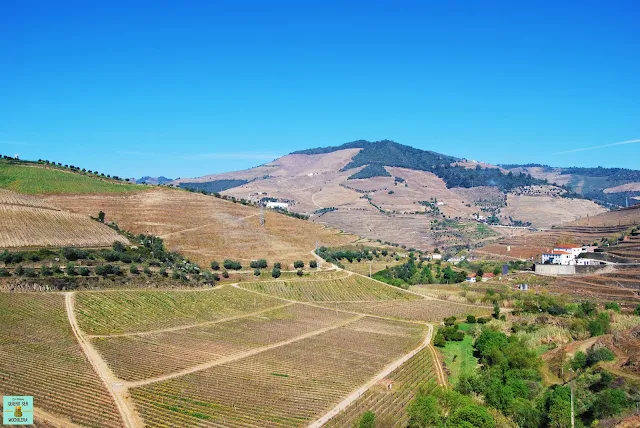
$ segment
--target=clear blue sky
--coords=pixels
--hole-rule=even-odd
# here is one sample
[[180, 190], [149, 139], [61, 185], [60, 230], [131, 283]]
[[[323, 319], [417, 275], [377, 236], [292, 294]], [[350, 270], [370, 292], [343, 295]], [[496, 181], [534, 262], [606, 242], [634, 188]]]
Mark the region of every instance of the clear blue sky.
[[0, 1], [0, 153], [19, 154], [24, 158], [47, 158], [124, 176], [159, 175], [188, 177], [254, 166], [297, 149], [339, 144], [358, 139], [387, 139], [460, 157], [498, 163], [538, 162], [559, 165], [640, 167], [640, 144], [627, 144], [563, 154], [557, 152], [640, 139], [640, 5], [639, 1], [505, 2], [352, 2], [132, 1], [61, 1]]

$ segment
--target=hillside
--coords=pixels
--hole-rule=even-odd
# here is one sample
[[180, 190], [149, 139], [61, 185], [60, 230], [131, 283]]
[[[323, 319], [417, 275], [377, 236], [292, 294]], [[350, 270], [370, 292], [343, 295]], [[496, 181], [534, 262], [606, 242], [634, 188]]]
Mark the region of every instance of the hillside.
[[571, 225], [582, 226], [595, 226], [599, 227], [614, 226], [636, 225], [640, 224], [640, 204], [632, 207], [615, 210], [589, 217], [580, 219], [571, 223]]
[[322, 245], [338, 245], [352, 242], [357, 237], [305, 221], [267, 210], [264, 227], [260, 226], [260, 209], [200, 194], [165, 188], [155, 188], [127, 194], [105, 194], [95, 195], [73, 194], [50, 195], [47, 200], [56, 205], [84, 215], [94, 215], [101, 210], [105, 212], [107, 221], [114, 221], [121, 227], [136, 234], [143, 233], [162, 237], [169, 250], [179, 252], [204, 266], [215, 260], [221, 261], [228, 258], [247, 262], [258, 258], [289, 263], [297, 259], [308, 260], [317, 240]]
[[112, 245], [114, 241], [126, 242], [126, 239], [105, 225], [89, 218], [88, 216], [64, 211], [41, 199], [22, 195], [6, 190], [0, 189], [0, 245], [1, 249], [16, 248], [47, 247], [107, 247]]
[[500, 165], [515, 173], [525, 173], [542, 180], [546, 180], [550, 183], [565, 187], [572, 191], [613, 208], [629, 206], [640, 203], [640, 170], [634, 170], [622, 168], [610, 168], [554, 167], [537, 164], [529, 164], [525, 165]]
[[504, 232], [500, 229], [492, 230], [483, 225], [479, 228], [476, 217], [492, 217], [503, 225], [530, 225], [543, 228], [576, 220], [588, 213], [597, 214], [606, 210], [589, 200], [570, 197], [566, 189], [552, 185], [525, 173], [515, 172], [489, 164], [460, 159], [432, 151], [421, 150], [389, 141], [371, 142], [360, 140], [338, 146], [302, 150], [257, 167], [241, 171], [175, 180], [172, 184], [256, 201], [267, 197], [289, 203], [289, 211], [310, 214], [312, 221], [370, 238], [422, 249], [431, 249], [436, 246], [460, 247], [491, 239]]

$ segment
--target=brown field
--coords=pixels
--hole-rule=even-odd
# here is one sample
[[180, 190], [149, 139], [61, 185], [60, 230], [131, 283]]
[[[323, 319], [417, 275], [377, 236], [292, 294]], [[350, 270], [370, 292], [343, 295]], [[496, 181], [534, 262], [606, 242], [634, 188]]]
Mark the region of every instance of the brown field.
[[179, 425], [184, 426], [301, 426], [320, 416], [353, 390], [371, 378], [388, 363], [415, 348], [424, 336], [425, 330], [423, 326], [367, 318], [363, 318], [321, 334], [240, 360], [169, 380], [132, 389], [131, 393], [147, 426]]
[[509, 194], [507, 198], [507, 206], [501, 210], [501, 216], [511, 216], [515, 219], [530, 221], [534, 227], [541, 228], [546, 228], [556, 225], [565, 224], [583, 217], [587, 212], [591, 215], [602, 213], [607, 210], [591, 201], [579, 199], [569, 199], [557, 197], [550, 197], [544, 196], [540, 197]]
[[580, 219], [571, 223], [571, 225], [580, 226], [594, 226], [605, 227], [610, 226], [633, 225], [640, 224], [640, 204], [632, 207], [606, 212], [601, 214]]
[[222, 260], [228, 258], [244, 261], [265, 258], [271, 262], [276, 261], [289, 263], [299, 258], [307, 261], [318, 240], [323, 245], [332, 246], [344, 244], [354, 241], [356, 237], [267, 210], [265, 214], [266, 222], [264, 227], [260, 226], [259, 212], [257, 208], [245, 206], [209, 196], [183, 191], [161, 188], [157, 188], [146, 191], [129, 194], [92, 195], [59, 195], [47, 197], [49, 201], [72, 211], [95, 216], [99, 210], [105, 211], [107, 221], [116, 221], [120, 227], [134, 233], [147, 233], [162, 237], [170, 250], [178, 251], [203, 265], [207, 265], [213, 260]]
[[128, 242], [127, 240], [115, 231], [100, 223], [91, 219], [87, 216], [54, 209], [29, 206], [25, 204], [0, 204], [0, 248], [66, 247], [107, 247], [112, 245], [114, 241]]
[[128, 381], [132, 381], [155, 377], [179, 371], [202, 363], [215, 361], [222, 358], [241, 354], [247, 351], [280, 342], [345, 321], [354, 315], [304, 305], [290, 304], [286, 306], [223, 322], [206, 323], [185, 329], [143, 333], [125, 336], [97, 337], [92, 340], [94, 345], [102, 354], [117, 376]]
[[60, 210], [41, 198], [37, 197], [20, 194], [12, 191], [0, 188], [0, 206], [5, 205], [14, 205], [30, 207], [37, 208], [42, 208], [54, 210]]
[[374, 274], [379, 271], [386, 269], [387, 267], [391, 267], [395, 266], [404, 262], [404, 260], [397, 261], [391, 257], [382, 257], [378, 259], [374, 258], [371, 262], [364, 260], [360, 262], [355, 261], [351, 263], [347, 261], [343, 261], [344, 269], [362, 275], [368, 276], [370, 272]]
[[412, 321], [427, 322], [440, 322], [444, 318], [451, 316], [455, 316], [461, 318], [468, 314], [481, 315], [487, 314], [491, 312], [490, 308], [483, 308], [478, 306], [468, 305], [446, 301], [425, 298], [416, 300], [402, 301], [363, 302], [357, 303], [347, 302], [335, 303], [324, 303], [322, 306], [335, 309], [364, 313], [372, 315]]
[[5, 395], [34, 395], [35, 406], [56, 415], [62, 419], [78, 424], [95, 427], [122, 427], [120, 416], [110, 395], [86, 358], [74, 336], [66, 314], [63, 294], [43, 293], [0, 293], [0, 392]]

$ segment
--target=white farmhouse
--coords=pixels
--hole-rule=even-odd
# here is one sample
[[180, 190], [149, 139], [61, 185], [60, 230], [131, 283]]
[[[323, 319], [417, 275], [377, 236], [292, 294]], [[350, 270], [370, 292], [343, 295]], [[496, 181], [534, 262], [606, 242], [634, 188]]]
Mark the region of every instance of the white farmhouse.
[[268, 208], [275, 209], [280, 209], [289, 211], [288, 210], [289, 203], [279, 202], [272, 202], [270, 201], [266, 203], [266, 207]]

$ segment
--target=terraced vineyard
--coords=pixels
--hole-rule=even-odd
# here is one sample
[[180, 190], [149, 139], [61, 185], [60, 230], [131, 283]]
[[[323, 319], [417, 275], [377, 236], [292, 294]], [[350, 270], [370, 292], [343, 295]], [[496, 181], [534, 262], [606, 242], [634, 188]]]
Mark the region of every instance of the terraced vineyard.
[[280, 281], [264, 283], [246, 283], [239, 285], [243, 288], [286, 299], [300, 301], [328, 302], [333, 301], [357, 301], [380, 300], [413, 300], [421, 298], [401, 290], [358, 275], [352, 275], [345, 278], [328, 281]]
[[103, 335], [142, 332], [218, 320], [242, 314], [258, 311], [283, 304], [282, 300], [250, 293], [230, 287], [204, 291], [134, 290], [79, 293], [76, 298], [76, 310], [78, 322], [83, 331], [92, 335]]
[[421, 385], [436, 385], [436, 375], [430, 349], [424, 348], [388, 376], [384, 381], [369, 389], [357, 400], [323, 426], [330, 427], [339, 427], [350, 428], [354, 426], [361, 415], [368, 410], [375, 413], [377, 426], [400, 428], [406, 427], [408, 422], [407, 409]]
[[482, 315], [491, 313], [491, 308], [467, 305], [431, 299], [418, 299], [419, 300], [364, 302], [357, 303], [351, 302], [338, 302], [322, 304], [322, 306], [335, 309], [369, 314], [373, 315], [413, 321], [430, 322], [440, 322], [443, 318], [451, 316], [462, 317], [468, 314]]
[[62, 416], [75, 423], [92, 427], [122, 427], [119, 415], [112, 398], [85, 357], [74, 336], [66, 315], [63, 294], [44, 294], [29, 293], [19, 294], [0, 293], [0, 393], [7, 395], [33, 395], [36, 406], [50, 413]]
[[47, 208], [36, 208], [19, 204], [0, 204], [0, 248], [51, 247], [73, 246], [78, 247], [104, 247], [112, 245], [114, 241], [127, 242], [124, 238], [115, 231], [102, 224], [95, 221], [86, 216]]
[[38, 208], [43, 208], [55, 210], [59, 210], [58, 208], [41, 199], [37, 197], [28, 196], [24, 195], [4, 189], [0, 188], [0, 205], [13, 205], [26, 206]]
[[354, 315], [298, 304], [287, 304], [287, 306], [265, 311], [261, 313], [224, 322], [210, 324], [179, 330], [129, 336], [103, 337], [92, 339], [93, 344], [100, 352], [118, 377], [128, 381], [133, 381], [160, 376], [230, 356], [288, 340], [345, 321]]
[[162, 382], [150, 384], [130, 391], [147, 425], [151, 427], [170, 426], [237, 427], [260, 426], [300, 426], [320, 416], [350, 392], [368, 380], [391, 360], [399, 357], [417, 346], [424, 335], [424, 326], [368, 318], [364, 318], [338, 328], [240, 360]]

